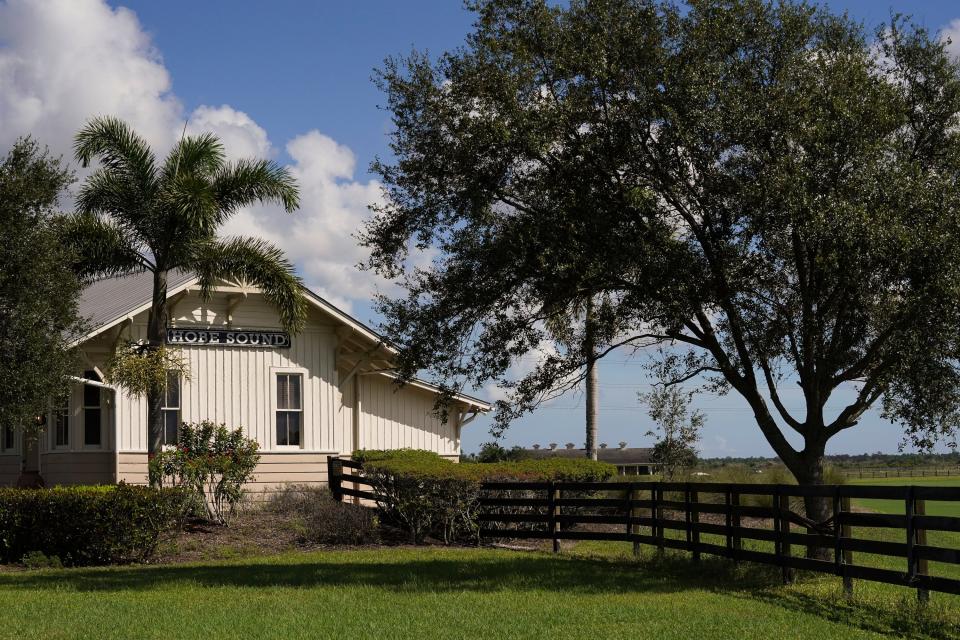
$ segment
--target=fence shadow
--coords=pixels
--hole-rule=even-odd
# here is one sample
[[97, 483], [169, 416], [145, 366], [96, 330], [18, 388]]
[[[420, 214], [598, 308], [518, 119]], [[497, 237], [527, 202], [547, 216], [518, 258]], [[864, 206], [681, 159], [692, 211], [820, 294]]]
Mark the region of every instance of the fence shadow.
[[632, 593], [674, 594], [695, 590], [760, 601], [781, 608], [808, 614], [870, 632], [906, 637], [952, 637], [957, 628], [933, 611], [903, 615], [886, 606], [842, 599], [838, 590], [835, 598], [829, 593], [810, 594], [797, 589], [780, 587], [779, 569], [747, 563], [737, 564], [722, 558], [705, 558], [697, 564], [680, 554], [648, 555], [640, 560], [586, 556], [553, 556], [546, 553], [428, 548], [413, 554], [397, 549], [398, 557], [391, 558], [389, 549], [293, 555], [215, 564], [54, 570], [0, 574], [0, 588], [20, 588], [34, 591], [91, 592], [147, 591], [184, 585], [207, 587], [374, 587], [402, 594], [457, 592], [490, 593], [504, 590], [550, 592], [558, 595], [622, 595]]
[[[369, 562], [361, 556], [352, 561], [341, 561], [342, 554], [334, 555], [331, 560], [305, 561], [310, 556], [218, 564], [34, 571], [0, 574], [0, 587], [90, 591], [150, 590], [180, 583], [210, 587], [230, 586], [253, 587], [369, 586], [409, 593], [455, 591], [489, 592], [507, 589], [520, 591], [529, 590], [584, 594], [621, 594], [633, 592], [675, 593], [690, 589], [741, 590], [762, 588], [776, 582], [775, 573], [764, 567], [732, 568], [732, 562], [707, 560], [695, 566], [685, 559], [637, 562], [550, 556], [542, 553], [504, 552], [494, 553], [459, 549], [456, 558], [442, 550], [432, 549], [412, 559], [379, 561], [383, 554], [371, 554]], [[437, 554], [436, 558], [424, 558], [425, 553]]]

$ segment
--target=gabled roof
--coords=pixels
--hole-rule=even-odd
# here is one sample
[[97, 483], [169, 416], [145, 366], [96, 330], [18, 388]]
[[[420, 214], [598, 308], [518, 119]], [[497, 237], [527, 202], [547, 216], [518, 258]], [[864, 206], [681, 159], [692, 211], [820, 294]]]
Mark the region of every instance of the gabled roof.
[[[149, 308], [152, 300], [153, 280], [151, 271], [137, 274], [101, 279], [87, 286], [82, 292], [78, 306], [78, 314], [89, 323], [89, 333], [76, 343], [78, 344], [103, 331], [110, 328], [130, 316], [135, 315]], [[173, 295], [198, 279], [193, 275], [177, 270], [168, 273], [168, 295]]]
[[[80, 344], [128, 319], [149, 309], [152, 301], [153, 281], [151, 271], [136, 274], [102, 279], [87, 286], [82, 293], [78, 305], [78, 314], [88, 322], [90, 331], [74, 344]], [[309, 302], [341, 324], [374, 343], [378, 343], [390, 353], [395, 354], [396, 350], [385, 337], [304, 286], [304, 292]], [[197, 284], [199, 279], [195, 275], [179, 270], [173, 270], [168, 273], [168, 298]], [[489, 410], [492, 406], [485, 401], [463, 394], [455, 394], [454, 399], [483, 411]], [[409, 383], [413, 386], [436, 392], [440, 391], [438, 386], [416, 378]], [[391, 377], [389, 372], [382, 372]]]

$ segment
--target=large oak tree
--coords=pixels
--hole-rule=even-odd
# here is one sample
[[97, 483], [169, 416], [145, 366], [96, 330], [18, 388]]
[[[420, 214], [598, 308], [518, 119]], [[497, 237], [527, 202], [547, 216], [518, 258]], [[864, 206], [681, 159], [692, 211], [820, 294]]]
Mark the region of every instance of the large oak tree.
[[0, 438], [9, 430], [22, 430], [35, 437], [38, 427], [35, 418], [46, 414], [50, 403], [69, 390], [68, 376], [74, 373], [77, 357], [71, 345], [85, 326], [76, 313], [81, 285], [70, 269], [70, 255], [62, 245], [55, 224], [59, 199], [73, 180], [73, 173], [30, 138], [17, 141], [0, 164]]
[[[693, 0], [684, 7], [652, 0], [574, 0], [561, 7], [539, 0], [492, 0], [475, 3], [476, 26], [463, 47], [434, 61], [420, 53], [388, 60], [379, 75], [393, 119], [392, 160], [374, 163], [391, 197], [365, 229], [363, 240], [371, 249], [370, 267], [403, 283], [408, 295], [380, 301], [389, 335], [403, 347], [403, 375], [425, 368], [453, 386], [497, 380], [510, 384], [510, 366], [549, 339], [544, 323], [588, 292], [609, 301], [595, 316], [593, 341], [600, 356], [619, 344], [661, 348], [658, 368], [669, 382], [700, 380], [743, 396], [768, 443], [801, 483], [822, 483], [825, 446], [876, 404], [921, 447], [953, 436], [960, 421], [959, 329], [960, 325], [960, 72], [941, 41], [899, 18], [873, 33], [852, 20], [803, 3], [750, 0]], [[501, 425], [582, 377], [587, 354], [573, 346], [546, 357], [530, 375], [512, 383], [512, 398], [498, 407]], [[433, 263], [415, 270], [408, 267], [410, 249], [435, 251]], [[809, 499], [807, 514], [823, 522], [828, 504]], [[784, 387], [801, 389], [800, 408], [784, 399]]]

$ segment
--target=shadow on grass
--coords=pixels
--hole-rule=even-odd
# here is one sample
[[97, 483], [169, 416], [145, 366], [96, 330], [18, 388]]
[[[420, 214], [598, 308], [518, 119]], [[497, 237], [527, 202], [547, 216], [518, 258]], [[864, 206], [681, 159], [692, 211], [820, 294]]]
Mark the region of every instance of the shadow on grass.
[[402, 592], [474, 591], [479, 592], [535, 590], [587, 594], [646, 592], [673, 593], [696, 588], [701, 590], [735, 586], [739, 589], [760, 588], [771, 583], [771, 573], [763, 568], [752, 570], [741, 568], [733, 579], [730, 562], [707, 561], [695, 566], [688, 562], [641, 563], [587, 558], [555, 557], [538, 553], [485, 552], [469, 550], [441, 550], [431, 559], [429, 551], [398, 551], [396, 557], [380, 560], [387, 551], [372, 556], [359, 552], [355, 560], [349, 557], [350, 552], [332, 554], [328, 557], [309, 555], [261, 560], [191, 565], [77, 569], [0, 574], [0, 587], [92, 591], [160, 589], [179, 582], [214, 587], [226, 586], [253, 587], [370, 586]]
[[785, 609], [807, 614], [867, 631], [900, 638], [917, 639], [935, 638], [940, 639], [955, 639], [960, 637], [960, 619], [957, 615], [956, 602], [951, 596], [943, 596], [944, 600], [923, 605], [919, 604], [912, 592], [900, 596], [892, 595], [887, 603], [866, 602], [858, 598], [849, 598], [839, 593], [810, 594], [790, 589], [759, 591], [750, 594], [751, 598]]
[[725, 559], [705, 558], [698, 564], [679, 556], [648, 557], [639, 561], [590, 557], [552, 556], [542, 553], [500, 552], [466, 549], [385, 550], [373, 552], [334, 552], [212, 564], [23, 572], [0, 575], [0, 588], [89, 592], [164, 589], [180, 584], [207, 587], [375, 587], [401, 593], [529, 591], [554, 592], [558, 595], [651, 593], [668, 595], [697, 590], [757, 601], [800, 613], [805, 613], [867, 631], [907, 638], [957, 638], [957, 612], [933, 608], [922, 610], [910, 606], [909, 597], [893, 595], [884, 605], [845, 599], [825, 583], [825, 588], [813, 594], [797, 587], [781, 588], [778, 569], [747, 563], [737, 565]]

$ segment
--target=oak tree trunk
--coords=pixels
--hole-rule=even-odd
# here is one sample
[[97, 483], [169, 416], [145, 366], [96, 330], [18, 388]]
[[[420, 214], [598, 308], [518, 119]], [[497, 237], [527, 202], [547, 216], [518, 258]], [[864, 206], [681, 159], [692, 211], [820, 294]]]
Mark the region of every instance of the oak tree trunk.
[[[824, 484], [823, 462], [824, 454], [824, 447], [808, 445], [788, 467], [796, 478], [799, 484], [807, 486]], [[809, 519], [820, 524], [827, 522], [832, 516], [832, 500], [828, 497], [806, 496], [804, 500], [805, 515]], [[808, 545], [806, 554], [808, 558], [824, 560], [831, 560], [831, 548], [813, 545]], [[813, 529], [808, 529], [808, 533], [817, 533]]]
[[[165, 342], [167, 321], [167, 278], [168, 274], [166, 270], [156, 270], [154, 274], [152, 305], [149, 314], [147, 331], [148, 349], [155, 350], [162, 348]], [[148, 459], [152, 459], [161, 450], [164, 424], [162, 411], [164, 390], [151, 387], [147, 393], [148, 415]]]

